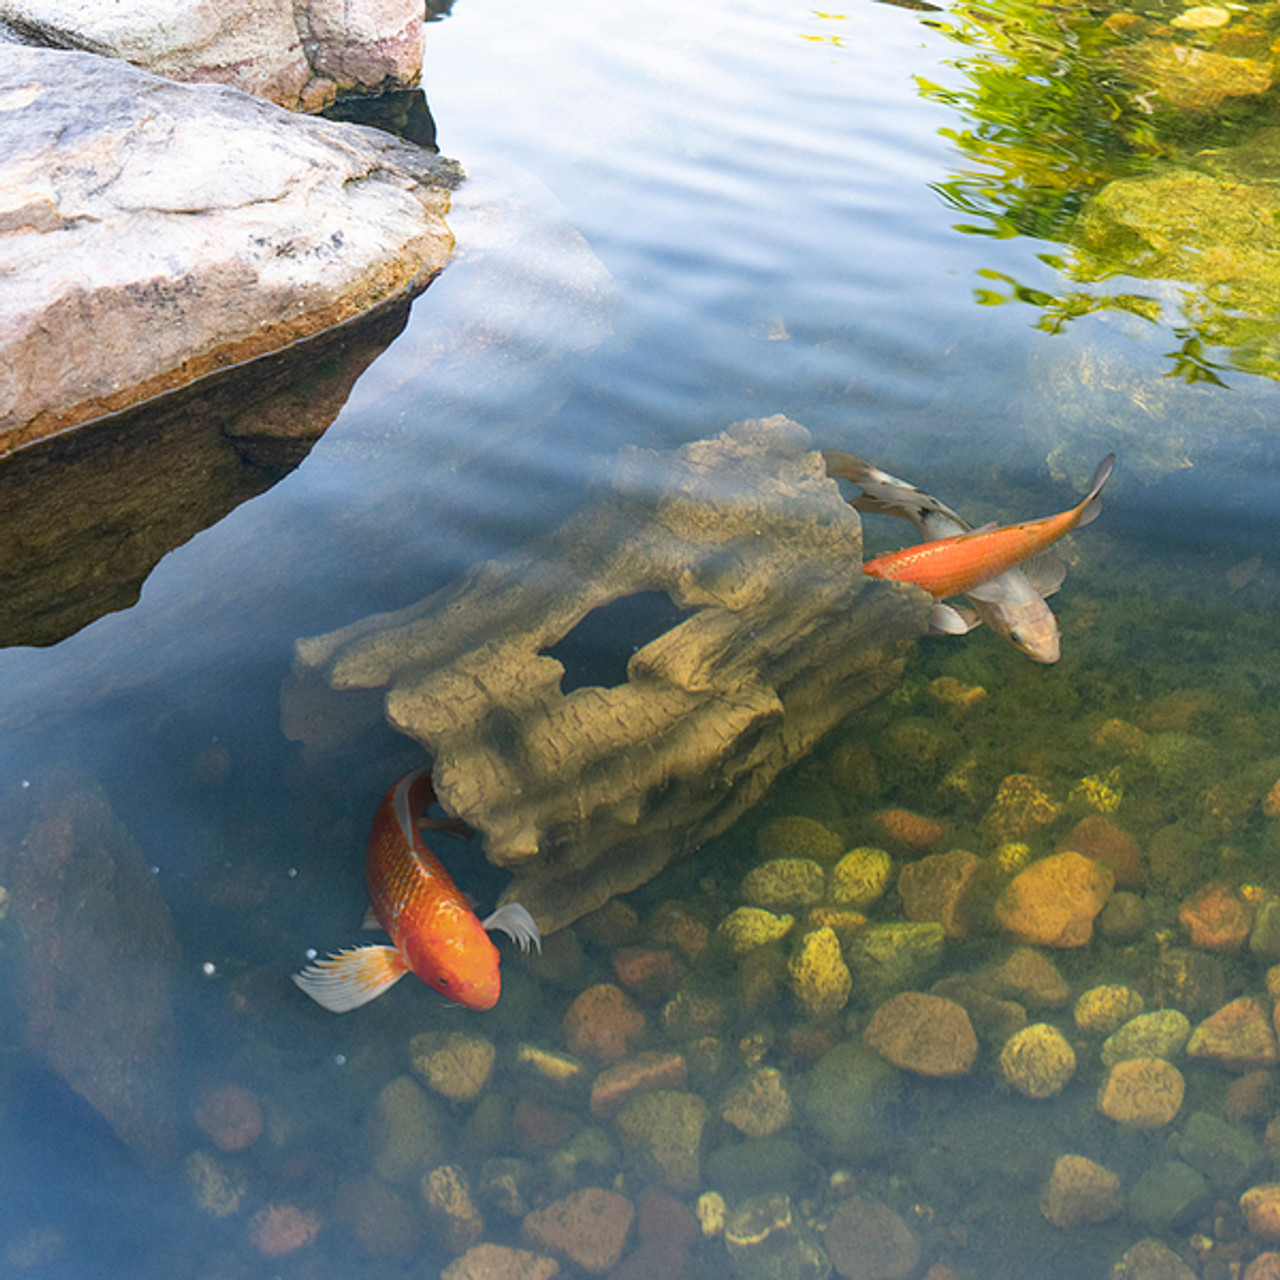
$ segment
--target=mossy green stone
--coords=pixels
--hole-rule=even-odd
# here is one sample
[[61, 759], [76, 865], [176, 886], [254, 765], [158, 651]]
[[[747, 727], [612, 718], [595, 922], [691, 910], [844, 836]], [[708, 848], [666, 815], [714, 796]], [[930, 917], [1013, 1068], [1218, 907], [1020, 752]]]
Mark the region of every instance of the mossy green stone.
[[1182, 1051], [1191, 1035], [1191, 1025], [1186, 1015], [1175, 1009], [1164, 1009], [1142, 1014], [1133, 1018], [1108, 1037], [1101, 1048], [1101, 1062], [1108, 1068], [1122, 1061], [1141, 1058], [1159, 1058], [1170, 1060]]
[[877, 1003], [883, 997], [900, 990], [920, 987], [925, 979], [940, 963], [945, 945], [945, 929], [940, 923], [894, 923], [871, 926], [859, 933], [849, 947], [846, 958], [855, 978], [858, 991]]
[[878, 901], [887, 888], [891, 873], [891, 856], [882, 849], [871, 847], [860, 847], [850, 851], [839, 860], [832, 873], [831, 900], [838, 905], [866, 908]]
[[806, 858], [782, 858], [772, 860], [755, 867], [747, 874], [742, 883], [742, 895], [749, 905], [765, 908], [790, 908], [814, 905], [822, 900], [826, 891], [826, 877], [822, 866], [814, 860]]
[[762, 825], [756, 832], [756, 849], [764, 859], [789, 858], [808, 858], [824, 863], [835, 863], [844, 851], [843, 841], [832, 831], [821, 823], [804, 816], [795, 815], [776, 818]]

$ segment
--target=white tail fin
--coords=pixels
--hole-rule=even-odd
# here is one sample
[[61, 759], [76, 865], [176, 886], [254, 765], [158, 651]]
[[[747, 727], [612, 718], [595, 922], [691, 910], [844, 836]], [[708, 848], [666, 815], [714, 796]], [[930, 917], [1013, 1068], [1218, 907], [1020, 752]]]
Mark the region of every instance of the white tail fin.
[[541, 954], [541, 943], [540, 932], [535, 921], [527, 909], [518, 903], [511, 902], [501, 906], [481, 922], [486, 930], [500, 930], [506, 933], [520, 946], [522, 951], [528, 952], [532, 943]]
[[394, 985], [409, 969], [399, 951], [395, 947], [371, 945], [343, 951], [333, 956], [318, 960], [292, 976], [294, 983], [321, 1006], [335, 1013], [344, 1013], [366, 1004]]

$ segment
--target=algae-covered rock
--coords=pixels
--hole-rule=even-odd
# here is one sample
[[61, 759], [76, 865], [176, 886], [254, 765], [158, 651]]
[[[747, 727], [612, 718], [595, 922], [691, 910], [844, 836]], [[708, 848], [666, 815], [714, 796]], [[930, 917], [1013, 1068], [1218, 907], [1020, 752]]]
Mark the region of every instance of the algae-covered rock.
[[782, 858], [771, 860], [753, 868], [744, 878], [741, 888], [743, 898], [751, 905], [763, 908], [790, 908], [813, 905], [821, 901], [826, 892], [826, 877], [822, 866], [814, 860], [806, 858]]
[[796, 955], [792, 957], [788, 967], [793, 991], [807, 1014], [816, 1018], [826, 1017], [840, 1011], [847, 1002], [852, 988], [852, 977], [844, 959], [840, 944], [833, 930], [822, 928], [806, 934]]
[[1171, 1249], [1161, 1241], [1153, 1238], [1143, 1238], [1128, 1249], [1112, 1269], [1110, 1280], [1196, 1280], [1196, 1273]]
[[998, 964], [982, 970], [976, 979], [984, 989], [997, 998], [1017, 1001], [1030, 1009], [1056, 1008], [1066, 1003], [1071, 990], [1056, 965], [1045, 955], [1029, 947], [1018, 947]]
[[700, 1183], [702, 1137], [709, 1115], [706, 1103], [694, 1093], [659, 1090], [634, 1097], [619, 1114], [617, 1120], [627, 1154], [645, 1180], [662, 1182], [676, 1191], [695, 1191]]
[[1044, 1022], [1027, 1027], [1009, 1038], [1001, 1052], [1000, 1067], [1005, 1081], [1026, 1097], [1044, 1099], [1057, 1095], [1073, 1077], [1076, 1069], [1076, 1058], [1071, 1045], [1057, 1028]]
[[614, 1191], [594, 1187], [583, 1189], [527, 1215], [522, 1224], [522, 1234], [525, 1241], [566, 1259], [590, 1274], [604, 1274], [616, 1266], [624, 1249], [635, 1214], [634, 1206], [627, 1198]]
[[1187, 948], [1169, 948], [1162, 951], [1151, 975], [1155, 1004], [1179, 1009], [1193, 1017], [1201, 1017], [1221, 1007], [1226, 1001], [1227, 977], [1223, 963], [1217, 956]]
[[1078, 998], [1074, 1008], [1074, 1019], [1078, 1029], [1087, 1034], [1108, 1036], [1144, 1012], [1144, 1003], [1141, 994], [1127, 986], [1107, 984], [1089, 989]]
[[891, 858], [885, 850], [871, 847], [860, 847], [852, 850], [839, 859], [832, 873], [831, 898], [836, 904], [865, 909], [878, 901], [887, 888], [891, 873]]
[[984, 835], [995, 842], [1014, 841], [1026, 838], [1055, 823], [1061, 816], [1062, 808], [1051, 800], [1037, 779], [1030, 775], [1015, 774], [1007, 777], [1000, 783], [993, 803], [981, 821], [981, 829]]
[[965, 909], [968, 884], [982, 865], [982, 859], [963, 849], [955, 849], [946, 853], [931, 855], [917, 862], [904, 866], [897, 880], [897, 888], [903, 902], [904, 912], [910, 921], [941, 923], [950, 938], [964, 938], [971, 932], [970, 911]]
[[787, 914], [776, 914], [758, 907], [739, 907], [723, 920], [715, 931], [734, 953], [745, 953], [766, 944], [779, 941], [789, 933], [794, 924], [794, 916]]
[[435, 1092], [453, 1101], [468, 1101], [478, 1096], [488, 1082], [497, 1054], [492, 1041], [482, 1036], [460, 1031], [433, 1031], [414, 1036], [410, 1042], [410, 1060], [413, 1071]]
[[789, 1195], [778, 1193], [753, 1197], [730, 1212], [724, 1226], [725, 1243], [734, 1268], [741, 1280], [825, 1280], [831, 1274], [831, 1264], [822, 1248], [793, 1205]]
[[240, 1210], [248, 1190], [248, 1181], [245, 1171], [217, 1155], [196, 1149], [183, 1160], [183, 1172], [195, 1205], [201, 1212], [216, 1218], [223, 1218], [233, 1215]]
[[861, 1158], [886, 1140], [885, 1111], [897, 1098], [901, 1087], [898, 1073], [878, 1055], [858, 1045], [843, 1043], [833, 1047], [816, 1062], [805, 1080], [802, 1095], [802, 1108], [811, 1133], [821, 1147], [837, 1159]]
[[1174, 1009], [1164, 1009], [1136, 1016], [1108, 1037], [1101, 1048], [1101, 1059], [1104, 1066], [1110, 1067], [1121, 1061], [1136, 1058], [1156, 1058], [1171, 1059], [1181, 1052], [1191, 1034], [1191, 1023], [1183, 1013]]
[[798, 858], [815, 860], [821, 863], [833, 863], [839, 859], [845, 848], [841, 838], [821, 823], [808, 817], [796, 815], [772, 819], [761, 826], [756, 833], [756, 849], [764, 860]]
[[848, 950], [847, 961], [857, 979], [860, 990], [873, 1000], [880, 1000], [898, 990], [920, 986], [941, 961], [945, 944], [945, 929], [939, 923], [891, 923], [870, 926], [857, 935]]

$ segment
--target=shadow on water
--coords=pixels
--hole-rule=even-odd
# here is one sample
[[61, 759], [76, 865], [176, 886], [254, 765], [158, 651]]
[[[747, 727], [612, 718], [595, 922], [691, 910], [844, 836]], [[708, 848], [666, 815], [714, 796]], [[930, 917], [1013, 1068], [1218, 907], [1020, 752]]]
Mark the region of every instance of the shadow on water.
[[250, 362], [157, 400], [30, 446], [0, 460], [0, 544], [7, 549], [0, 571], [0, 646], [50, 646], [69, 636], [102, 615], [135, 604], [145, 579], [163, 556], [294, 470], [336, 417], [358, 377], [405, 327], [411, 300], [402, 297], [359, 319], [275, 355]]

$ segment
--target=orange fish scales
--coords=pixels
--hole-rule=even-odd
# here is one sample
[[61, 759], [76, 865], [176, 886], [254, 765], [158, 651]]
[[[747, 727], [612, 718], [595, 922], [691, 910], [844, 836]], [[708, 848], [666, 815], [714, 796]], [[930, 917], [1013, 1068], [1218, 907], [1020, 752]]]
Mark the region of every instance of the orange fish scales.
[[936, 598], [964, 594], [996, 578], [1040, 552], [1077, 527], [1090, 522], [1100, 511], [1099, 495], [1114, 466], [1115, 454], [1110, 454], [1095, 473], [1089, 492], [1078, 506], [1054, 516], [995, 529], [955, 535], [882, 555], [863, 565], [863, 573], [884, 579], [912, 583], [930, 592]]

